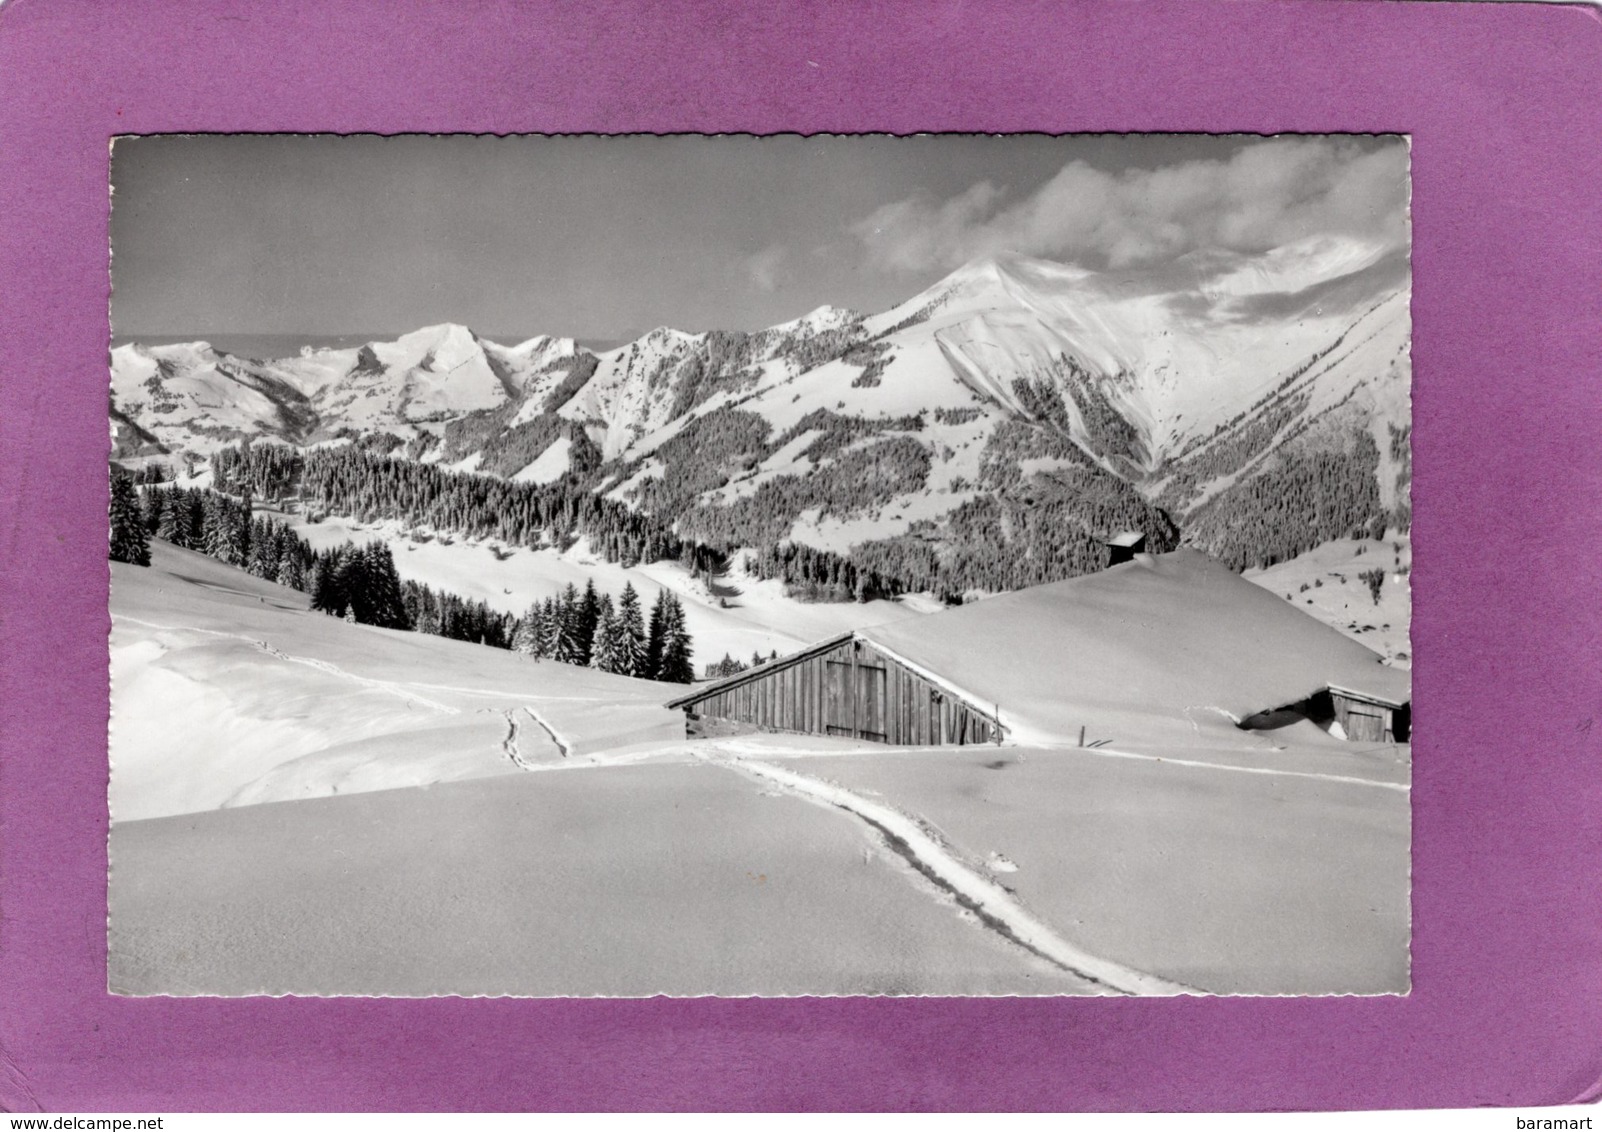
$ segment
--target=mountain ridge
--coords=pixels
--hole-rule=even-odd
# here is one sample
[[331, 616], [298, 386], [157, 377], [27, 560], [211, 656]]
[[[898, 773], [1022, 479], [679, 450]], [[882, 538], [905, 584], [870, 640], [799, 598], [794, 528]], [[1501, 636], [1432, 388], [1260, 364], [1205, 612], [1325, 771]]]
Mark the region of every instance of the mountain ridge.
[[[1406, 526], [1409, 325], [1405, 259], [1359, 241], [1319, 238], [1254, 256], [1203, 253], [1150, 271], [1099, 272], [1011, 254], [978, 258], [889, 310], [869, 315], [827, 305], [759, 332], [655, 330], [612, 350], [590, 351], [570, 338], [538, 335], [506, 347], [448, 321], [356, 348], [310, 350], [289, 359], [241, 359], [201, 343], [149, 347], [127, 344], [112, 351], [112, 407], [123, 459], [195, 459], [247, 436], [310, 447], [363, 441], [417, 460], [514, 479], [561, 480], [662, 516], [714, 547], [795, 541], [836, 553], [903, 557], [929, 547], [945, 562], [963, 560], [969, 542], [1010, 546], [1034, 565], [1012, 582], [1092, 567], [1108, 522], [1130, 522], [1161, 543], [1180, 537], [1237, 565], [1265, 564], [1352, 530]], [[1256, 498], [1274, 484], [1295, 499], [1293, 507]], [[972, 581], [973, 572], [954, 568], [948, 581]], [[1264, 528], [1246, 544], [1231, 531]]]

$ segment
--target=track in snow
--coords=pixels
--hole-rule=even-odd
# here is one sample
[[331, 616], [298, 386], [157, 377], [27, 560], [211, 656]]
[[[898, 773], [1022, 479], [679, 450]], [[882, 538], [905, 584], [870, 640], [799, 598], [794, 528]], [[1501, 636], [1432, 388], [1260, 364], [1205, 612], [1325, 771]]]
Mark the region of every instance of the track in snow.
[[1202, 769], [1305, 779], [1386, 789], [1406, 793], [1410, 792], [1410, 784], [1344, 775], [1292, 770], [1274, 767], [1245, 766], [1231, 763], [1187, 759], [1132, 752], [1106, 747], [1072, 748], [1072, 751], [1101, 756], [1148, 761]]
[[[546, 720], [542, 717], [530, 706], [525, 705], [523, 710], [545, 731], [555, 745], [564, 759], [569, 757], [571, 753], [570, 746]], [[511, 718], [510, 712], [507, 718]]]
[[244, 642], [274, 659], [311, 668], [446, 714], [460, 714], [460, 709], [417, 693], [404, 684], [359, 676], [328, 662], [312, 658], [290, 655], [263, 640], [248, 635], [190, 626], [173, 626], [159, 624], [115, 613], [114, 620], [120, 620], [167, 632], [194, 632]]
[[526, 713], [549, 737], [564, 759], [569, 757], [570, 749], [551, 727], [532, 709], [526, 706], [522, 708], [498, 709], [479, 709], [483, 711], [493, 711], [502, 716], [507, 725], [507, 733], [501, 743], [501, 749], [511, 763], [520, 770], [533, 772], [553, 768], [550, 764], [543, 765], [528, 761], [524, 756], [521, 743], [522, 727], [520, 721], [520, 713]]
[[502, 714], [508, 726], [508, 732], [501, 745], [503, 752], [514, 765], [520, 769], [525, 770], [530, 769], [529, 764], [523, 759], [519, 740], [519, 723], [514, 710], [502, 710]]
[[1184, 995], [1204, 992], [1084, 952], [1026, 910], [1011, 893], [965, 864], [914, 819], [843, 788], [770, 764], [725, 754], [723, 758], [699, 754], [708, 761], [780, 787], [793, 794], [848, 812], [878, 832], [914, 869], [979, 918], [985, 927], [1104, 993], [1134, 995]]
[[460, 709], [418, 694], [401, 683], [381, 680], [358, 676], [330, 663], [312, 658], [289, 655], [264, 641], [241, 637], [250, 641], [253, 646], [276, 659], [313, 668], [319, 671], [354, 682], [362, 686], [412, 702], [448, 714], [460, 714]]

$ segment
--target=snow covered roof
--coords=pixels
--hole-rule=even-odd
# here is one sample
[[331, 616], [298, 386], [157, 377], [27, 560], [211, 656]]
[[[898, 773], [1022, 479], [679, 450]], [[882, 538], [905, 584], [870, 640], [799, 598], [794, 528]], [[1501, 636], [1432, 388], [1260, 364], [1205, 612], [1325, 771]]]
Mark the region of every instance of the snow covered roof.
[[817, 642], [779, 658], [754, 665], [732, 675], [694, 686], [692, 690], [666, 703], [665, 707], [675, 709], [688, 707], [710, 696], [734, 687], [763, 678], [806, 659], [826, 652], [861, 635], [855, 631], [846, 631]]
[[1115, 535], [1107, 539], [1106, 543], [1111, 546], [1126, 547], [1134, 547], [1144, 543], [1146, 536], [1142, 531], [1128, 530]]
[[[1368, 690], [1360, 690], [1333, 683], [1329, 687], [1329, 691], [1353, 699], [1366, 701], [1394, 709], [1406, 706], [1410, 701], [1410, 689], [1405, 681], [1400, 683], [1396, 688], [1382, 691], [1372, 687]], [[1385, 671], [1395, 672], [1394, 668]]]
[[1410, 699], [1410, 673], [1382, 665], [1380, 656], [1197, 551], [1140, 557], [1093, 575], [1016, 591], [947, 611], [841, 634], [764, 666], [698, 688], [668, 705], [683, 708], [714, 692], [761, 677], [852, 638], [861, 639], [999, 720], [1013, 737], [1027, 742], [1074, 741], [1081, 727], [1099, 728], [1179, 724], [1189, 732], [1202, 723], [1238, 722], [1252, 715], [1297, 702], [1334, 685], [1371, 700], [1400, 706]]
[[1091, 575], [1005, 594], [946, 612], [862, 630], [856, 634], [983, 707], [998, 707], [1002, 723], [1019, 738], [1073, 738], [1086, 723], [1093, 727], [1109, 717], [1162, 716], [1195, 723], [1222, 712], [1235, 722], [1261, 711], [1293, 703], [1333, 685], [1400, 705], [1410, 698], [1410, 673], [1382, 665], [1380, 656], [1200, 553], [1182, 550], [1138, 559]]

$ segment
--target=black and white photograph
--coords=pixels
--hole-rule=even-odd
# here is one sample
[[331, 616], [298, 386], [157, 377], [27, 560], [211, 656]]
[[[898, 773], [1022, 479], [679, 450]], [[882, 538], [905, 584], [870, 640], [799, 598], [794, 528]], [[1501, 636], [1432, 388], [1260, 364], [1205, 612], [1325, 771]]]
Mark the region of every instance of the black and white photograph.
[[1401, 135], [195, 135], [121, 136], [111, 151], [109, 988], [114, 995], [580, 996], [1406, 995], [1410, 990], [1411, 489], [1409, 140]]

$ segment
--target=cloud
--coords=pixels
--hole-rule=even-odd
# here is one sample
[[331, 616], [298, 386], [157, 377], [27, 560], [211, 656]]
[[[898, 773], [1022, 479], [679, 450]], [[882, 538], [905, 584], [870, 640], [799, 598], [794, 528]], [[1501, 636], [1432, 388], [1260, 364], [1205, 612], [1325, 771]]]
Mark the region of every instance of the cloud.
[[785, 264], [788, 258], [788, 250], [781, 245], [774, 244], [748, 258], [744, 264], [745, 271], [752, 284], [762, 293], [773, 293], [782, 281]]
[[1401, 141], [1368, 150], [1348, 138], [1271, 139], [1247, 145], [1227, 160], [1194, 161], [1156, 168], [1105, 172], [1078, 161], [1068, 163], [1033, 195], [1008, 203], [1006, 192], [986, 180], [943, 202], [917, 197], [885, 205], [850, 229], [863, 245], [869, 264], [887, 271], [911, 272], [953, 268], [979, 255], [1012, 252], [1103, 268], [1143, 267], [1203, 248], [1256, 253], [1314, 235], [1346, 235], [1397, 248], [1407, 246], [1407, 148]]

